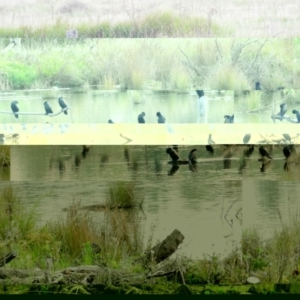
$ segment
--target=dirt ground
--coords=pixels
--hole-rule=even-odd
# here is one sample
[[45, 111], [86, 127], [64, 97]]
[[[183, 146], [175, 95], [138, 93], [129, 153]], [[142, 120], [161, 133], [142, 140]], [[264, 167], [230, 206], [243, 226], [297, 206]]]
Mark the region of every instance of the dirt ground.
[[55, 23], [57, 20], [68, 21], [75, 28], [77, 23], [86, 22], [96, 23], [107, 20], [113, 22], [128, 20], [138, 20], [147, 14], [159, 11], [173, 11], [183, 16], [189, 15], [194, 16], [199, 16], [207, 18], [211, 17], [212, 21], [233, 29], [232, 37], [294, 37], [299, 36], [300, 30], [300, 2], [293, 0], [231, 0], [227, 1], [215, 0], [167, 0], [163, 1], [159, 0], [99, 0], [95, 1], [89, 0], [33, 0], [11, 1], [6, 0], [0, 2], [0, 16], [1, 22], [0, 27], [38, 26]]

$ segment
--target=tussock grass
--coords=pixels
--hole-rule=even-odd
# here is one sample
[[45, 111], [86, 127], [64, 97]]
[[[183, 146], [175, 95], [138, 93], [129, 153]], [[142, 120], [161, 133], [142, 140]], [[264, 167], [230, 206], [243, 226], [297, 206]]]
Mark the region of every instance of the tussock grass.
[[118, 207], [119, 208], [133, 208], [139, 206], [141, 206], [143, 201], [139, 202], [138, 199], [136, 191], [136, 183], [134, 182], [116, 182], [112, 184], [111, 185], [108, 191], [108, 196], [106, 202], [106, 206], [112, 208]]

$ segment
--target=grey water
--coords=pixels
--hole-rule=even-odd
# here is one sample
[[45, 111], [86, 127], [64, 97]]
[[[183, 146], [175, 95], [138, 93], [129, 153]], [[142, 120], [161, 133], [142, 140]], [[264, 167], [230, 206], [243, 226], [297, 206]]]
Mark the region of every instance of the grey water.
[[[138, 199], [143, 199], [143, 209], [140, 213], [141, 225], [145, 230], [145, 238], [150, 235], [151, 228], [155, 225], [154, 240], [161, 240], [165, 238], [175, 229], [180, 230], [185, 237], [179, 253], [194, 257], [201, 257], [205, 254], [218, 253], [222, 255], [228, 254], [240, 241], [242, 229], [241, 206], [241, 185], [240, 174], [234, 170], [238, 167], [238, 159], [232, 160], [233, 169], [224, 169], [221, 149], [216, 149], [216, 157], [212, 157], [203, 147], [198, 149], [199, 162], [192, 168], [188, 165], [175, 166], [168, 164], [169, 159], [166, 153], [166, 147], [156, 146], [131, 146], [127, 148], [123, 146], [91, 146], [90, 151], [83, 158], [81, 146], [18, 146], [12, 148], [11, 182], [17, 194], [28, 208], [37, 207], [41, 224], [61, 218], [66, 214], [65, 210], [75, 201], [81, 201], [83, 206], [104, 204], [108, 196], [108, 189], [114, 183], [120, 181], [135, 182], [137, 187], [136, 191]], [[180, 156], [186, 159], [192, 147], [183, 147], [179, 148]], [[101, 217], [102, 212], [96, 212], [97, 216]]]

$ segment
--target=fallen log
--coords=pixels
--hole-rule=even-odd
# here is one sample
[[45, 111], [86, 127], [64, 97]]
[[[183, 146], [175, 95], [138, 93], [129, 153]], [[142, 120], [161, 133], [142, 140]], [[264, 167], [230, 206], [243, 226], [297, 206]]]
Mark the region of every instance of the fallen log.
[[275, 123], [275, 121], [276, 119], [281, 121], [284, 120], [285, 120], [291, 123], [298, 123], [297, 120], [291, 118], [293, 117], [289, 116], [281, 116], [277, 114], [272, 114], [271, 117], [274, 123]]
[[155, 246], [150, 250], [145, 252], [143, 256], [134, 261], [134, 263], [140, 263], [145, 266], [146, 266], [151, 262], [159, 263], [161, 262], [172, 255], [177, 249], [179, 245], [183, 242], [184, 238], [182, 234], [179, 230], [175, 229], [167, 238], [160, 243]]
[[7, 255], [0, 259], [0, 267], [6, 266], [4, 265], [8, 263], [18, 256], [16, 254], [15, 252], [11, 252], [7, 254]]
[[[173, 275], [177, 272], [176, 268], [172, 267], [171, 270], [161, 270], [153, 274], [139, 273], [141, 274], [127, 274], [122, 271], [107, 268], [102, 266], [92, 265], [88, 265], [86, 266], [70, 267], [63, 270], [53, 272], [49, 270], [43, 270], [38, 269], [30, 270], [22, 270], [16, 269], [0, 268], [0, 284], [4, 283], [8, 280], [16, 284], [79, 284], [88, 285], [92, 284], [117, 285], [126, 283], [135, 284], [139, 284], [147, 282], [149, 279], [153, 278]], [[147, 252], [140, 258], [138, 260], [147, 265], [151, 262], [159, 263], [173, 254], [177, 249], [179, 244], [184, 240], [184, 236], [178, 230], [174, 230], [167, 238]], [[11, 253], [11, 259], [14, 259], [13, 255]]]

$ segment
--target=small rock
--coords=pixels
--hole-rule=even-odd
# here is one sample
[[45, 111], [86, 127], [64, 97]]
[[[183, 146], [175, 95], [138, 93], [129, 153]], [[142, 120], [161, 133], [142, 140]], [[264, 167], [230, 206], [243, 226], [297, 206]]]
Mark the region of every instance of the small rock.
[[248, 282], [246, 283], [255, 284], [256, 284], [260, 282], [260, 280], [256, 277], [248, 277], [246, 281]]

